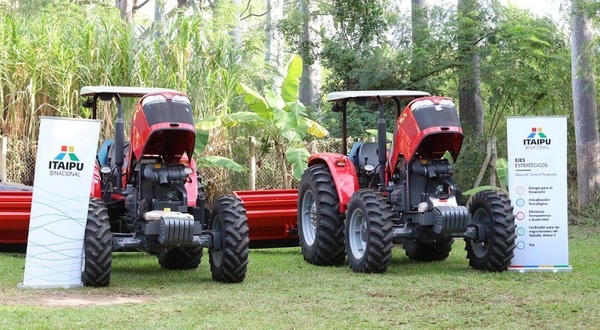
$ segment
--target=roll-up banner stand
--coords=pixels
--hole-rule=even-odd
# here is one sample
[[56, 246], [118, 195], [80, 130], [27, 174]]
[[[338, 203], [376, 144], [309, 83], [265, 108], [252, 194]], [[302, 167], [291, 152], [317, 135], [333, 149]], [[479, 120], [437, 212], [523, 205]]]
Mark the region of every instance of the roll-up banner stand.
[[23, 283], [18, 286], [24, 288], [70, 288], [83, 286], [81, 280], [84, 235], [97, 146], [101, 122], [97, 120], [73, 119], [53, 117], [41, 117], [38, 144], [30, 222]]
[[516, 229], [516, 246], [509, 270], [522, 272], [531, 271], [570, 271], [568, 247], [567, 150], [567, 118], [562, 116], [551, 117], [507, 117], [508, 161], [508, 182], [509, 194], [514, 210]]

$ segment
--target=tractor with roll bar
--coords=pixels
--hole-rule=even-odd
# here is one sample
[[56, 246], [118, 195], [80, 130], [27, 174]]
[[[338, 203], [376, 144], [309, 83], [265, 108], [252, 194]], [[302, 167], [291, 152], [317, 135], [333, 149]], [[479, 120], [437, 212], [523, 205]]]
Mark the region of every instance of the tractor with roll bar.
[[[193, 156], [196, 133], [195, 124], [189, 98], [184, 94], [174, 90], [137, 87], [86, 86], [82, 88], [80, 95], [86, 98], [83, 105], [92, 109], [92, 117], [97, 118], [97, 100], [116, 103], [115, 141], [106, 140], [99, 149], [93, 183], [84, 243], [85, 250], [82, 277], [83, 285], [100, 286], [107, 285], [111, 263], [102, 257], [111, 254], [105, 250], [120, 251], [145, 251], [157, 256], [160, 267], [167, 269], [196, 269], [200, 263], [204, 248], [208, 250], [212, 278], [217, 281], [232, 283], [243, 281], [247, 270], [249, 241], [247, 220], [239, 199], [231, 195], [219, 196], [214, 202], [211, 213], [206, 206], [203, 189]], [[138, 97], [130, 127], [129, 142], [125, 138], [125, 131], [122, 104], [123, 97]]]
[[[98, 100], [116, 105], [115, 137], [104, 141], [98, 151], [94, 170], [84, 236], [83, 262], [81, 280], [85, 286], [101, 287], [109, 285], [112, 272], [112, 252], [144, 251], [157, 256], [161, 268], [177, 270], [198, 268], [205, 247], [208, 251], [212, 278], [217, 281], [231, 283], [243, 282], [247, 271], [249, 243], [248, 222], [241, 200], [232, 194], [216, 197], [211, 211], [206, 207], [204, 193], [193, 155], [196, 135], [195, 121], [188, 96], [178, 91], [160, 88], [103, 86], [84, 86], [79, 94], [84, 98], [83, 106], [91, 109], [91, 118], [98, 119]], [[26, 243], [32, 188], [19, 190], [7, 189], [0, 192], [0, 243]], [[122, 98], [139, 98], [135, 106], [127, 140], [126, 140]]]
[[[156, 254], [161, 266], [168, 269], [189, 269], [198, 267], [204, 246], [208, 249], [214, 279], [225, 282], [238, 282], [244, 279], [248, 261], [248, 248], [298, 247], [298, 238], [296, 213], [297, 189], [267, 190], [240, 190], [218, 197], [214, 202], [210, 211], [206, 204], [201, 180], [195, 165], [197, 154], [193, 157], [195, 129], [189, 101], [186, 95], [174, 90], [159, 88], [104, 86], [88, 86], [82, 88], [80, 94], [85, 98], [83, 105], [91, 109], [91, 118], [98, 118], [98, 101], [114, 102], [116, 106], [115, 138], [105, 140], [98, 149], [92, 189], [89, 215], [92, 219], [86, 240], [96, 240], [97, 251], [90, 251], [86, 262], [96, 264], [84, 270], [86, 285], [103, 286], [109, 283], [112, 252], [141, 250]], [[27, 243], [33, 187], [20, 184], [0, 182], [0, 251], [24, 251]], [[140, 99], [136, 104], [128, 140], [125, 139], [122, 98]], [[89, 274], [95, 267], [97, 274]]]
[[[327, 266], [343, 264], [346, 259], [354, 272], [377, 273], [385, 272], [389, 265], [394, 244], [401, 244], [410, 260], [427, 262], [447, 259], [455, 237], [463, 237], [466, 242], [467, 257], [472, 268], [485, 271], [503, 271], [507, 269], [513, 256], [516, 236], [513, 209], [506, 193], [496, 190], [483, 190], [471, 197], [466, 206], [462, 205], [460, 191], [452, 179], [453, 165], [457, 158], [463, 141], [463, 131], [453, 102], [450, 98], [433, 96], [426, 92], [401, 90], [397, 91], [347, 91], [330, 93], [326, 99], [333, 104], [332, 111], [341, 113], [342, 149], [340, 153], [320, 153], [311, 155], [299, 185], [298, 214], [299, 239], [303, 256], [308, 263]], [[347, 153], [347, 111], [350, 101], [362, 106], [371, 102], [377, 104], [377, 142], [356, 142]], [[395, 108], [395, 121], [392, 140], [388, 142], [384, 101], [392, 101]], [[408, 104], [402, 109], [403, 102]]]

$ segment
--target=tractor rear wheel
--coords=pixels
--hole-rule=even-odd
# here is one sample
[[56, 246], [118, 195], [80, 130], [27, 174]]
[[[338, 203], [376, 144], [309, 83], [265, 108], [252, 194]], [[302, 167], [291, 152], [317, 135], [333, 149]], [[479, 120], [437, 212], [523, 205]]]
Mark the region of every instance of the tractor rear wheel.
[[170, 250], [161, 253], [157, 255], [160, 266], [165, 269], [176, 270], [194, 269], [198, 267], [201, 261], [201, 258], [203, 254], [203, 246], [192, 246], [190, 247], [176, 247]]
[[422, 243], [417, 241], [403, 244], [406, 254], [411, 260], [423, 262], [427, 262], [445, 260], [450, 254], [454, 240], [451, 236], [444, 236], [440, 239], [433, 243]]
[[112, 267], [112, 235], [110, 225], [110, 220], [106, 205], [101, 199], [92, 198], [89, 203], [84, 239], [84, 251], [81, 281], [85, 286], [100, 287], [108, 286], [110, 282]]
[[343, 228], [344, 214], [339, 211], [340, 205], [333, 179], [328, 166], [324, 164], [318, 164], [309, 167], [304, 172], [299, 185], [299, 197], [297, 214], [301, 249], [304, 258], [308, 263], [321, 266], [341, 265], [344, 261], [344, 243]]
[[487, 190], [476, 193], [467, 206], [471, 214], [472, 219], [471, 224], [477, 226], [477, 231], [480, 238], [476, 241], [466, 238], [466, 245], [467, 257], [469, 260], [469, 265], [474, 268], [480, 270], [497, 272], [506, 270], [510, 264], [514, 254], [515, 242], [516, 237], [513, 210], [507, 195], [503, 192], [492, 190]]
[[346, 251], [350, 266], [354, 272], [373, 273], [382, 273], [386, 271], [392, 255], [393, 242], [392, 221], [388, 218], [391, 216], [389, 204], [386, 199], [381, 193], [373, 191], [369, 189], [362, 189], [354, 193], [348, 205], [345, 230]]
[[238, 283], [243, 281], [247, 271], [249, 248], [249, 235], [248, 220], [246, 215], [246, 211], [241, 200], [235, 196], [229, 195], [224, 195], [217, 198], [214, 202], [210, 224], [210, 228], [213, 233], [213, 245], [210, 249], [209, 258], [212, 277], [215, 281], [230, 283]]

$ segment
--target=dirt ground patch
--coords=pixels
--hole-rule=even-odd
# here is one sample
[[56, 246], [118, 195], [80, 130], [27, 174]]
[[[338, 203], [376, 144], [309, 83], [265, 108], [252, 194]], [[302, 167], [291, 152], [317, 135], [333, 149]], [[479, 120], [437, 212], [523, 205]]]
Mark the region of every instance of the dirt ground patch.
[[39, 300], [40, 305], [50, 306], [65, 307], [95, 306], [105, 306], [118, 304], [131, 303], [142, 303], [150, 299], [147, 297], [141, 297], [95, 297], [94, 298], [88, 297], [67, 297], [47, 298], [43, 298]]
[[115, 294], [107, 296], [102, 296], [91, 294], [86, 294], [65, 292], [34, 290], [28, 292], [24, 290], [16, 297], [9, 299], [5, 297], [0, 297], [0, 305], [38, 306], [59, 307], [76, 307], [99, 306], [106, 306], [120, 304], [134, 304], [143, 303], [152, 299], [152, 297], [143, 295], [127, 295]]

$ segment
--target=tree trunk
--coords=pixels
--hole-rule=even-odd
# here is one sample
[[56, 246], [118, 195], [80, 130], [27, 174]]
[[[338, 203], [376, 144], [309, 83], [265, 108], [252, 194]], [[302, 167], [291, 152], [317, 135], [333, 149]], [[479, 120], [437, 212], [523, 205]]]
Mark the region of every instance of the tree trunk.
[[484, 110], [480, 92], [481, 88], [480, 75], [480, 60], [477, 43], [477, 36], [479, 32], [476, 23], [478, 20], [478, 4], [477, 0], [458, 0], [458, 20], [459, 28], [458, 32], [459, 68], [460, 66], [458, 83], [459, 95], [459, 111], [462, 123], [466, 132], [472, 134], [483, 135], [484, 131]]
[[313, 13], [317, 10], [317, 4], [315, 0], [301, 0], [301, 5], [300, 9], [303, 16], [303, 33], [301, 37], [300, 54], [303, 60], [303, 70], [300, 84], [299, 99], [305, 106], [309, 107], [315, 111], [317, 118], [321, 118], [320, 98], [321, 88], [321, 76], [319, 55], [321, 51], [321, 39], [319, 34], [320, 26], [319, 22]]
[[284, 39], [283, 34], [278, 27], [278, 25], [283, 18], [283, 0], [267, 0], [266, 34], [267, 38], [267, 48], [265, 56], [265, 60], [276, 70], [274, 85], [279, 89], [285, 75], [283, 61], [283, 53]]
[[426, 0], [412, 0], [411, 5], [412, 40], [412, 73], [413, 77], [423, 77], [427, 67], [427, 60], [424, 42], [428, 37], [428, 31], [427, 29], [428, 25], [426, 13]]
[[119, 9], [121, 13], [121, 18], [125, 20], [128, 23], [133, 23], [134, 13], [134, 8], [136, 5], [137, 0], [116, 0], [115, 4], [118, 9], [119, 7]]
[[579, 205], [586, 208], [597, 197], [600, 184], [600, 175], [598, 166], [600, 149], [597, 119], [597, 108], [595, 96], [594, 57], [591, 43], [593, 36], [591, 21], [586, 13], [581, 8], [585, 1], [572, 0], [572, 31], [571, 35], [572, 61], [572, 78], [574, 121], [576, 142], [577, 164], [577, 177]]
[[286, 161], [285, 152], [285, 145], [286, 144], [275, 141], [276, 146], [277, 154], [280, 164], [280, 169], [282, 174], [283, 184], [285, 189], [291, 189], [291, 185], [289, 173]]
[[242, 42], [241, 27], [241, 23], [239, 13], [240, 8], [241, 4], [241, 0], [231, 0], [231, 4], [232, 4], [236, 12], [235, 15], [235, 24], [233, 28], [230, 33], [231, 36], [235, 45], [240, 46], [241, 46]]
[[155, 2], [154, 21], [153, 23], [156, 27], [155, 32], [155, 36], [156, 40], [160, 40], [165, 34], [164, 19], [165, 15], [164, 8], [164, 4], [165, 0], [156, 0]]

